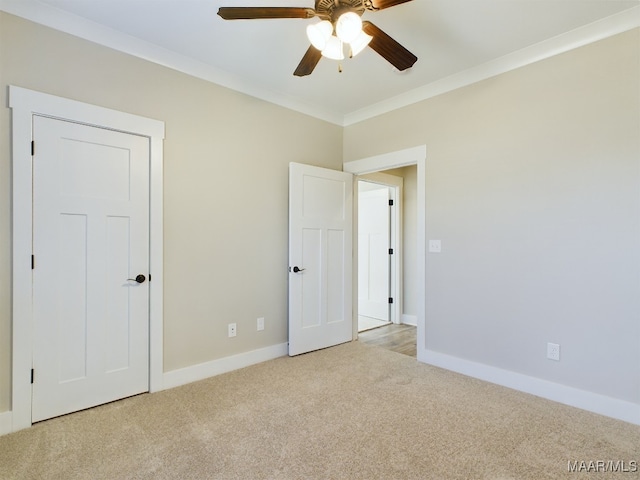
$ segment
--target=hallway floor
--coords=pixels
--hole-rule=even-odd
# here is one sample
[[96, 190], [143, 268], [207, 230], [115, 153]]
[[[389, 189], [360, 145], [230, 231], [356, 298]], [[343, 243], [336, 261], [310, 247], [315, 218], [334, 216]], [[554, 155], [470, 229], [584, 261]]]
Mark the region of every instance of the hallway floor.
[[399, 353], [417, 358], [417, 344], [416, 327], [409, 325], [399, 324], [389, 324], [384, 326], [358, 333], [358, 340], [364, 343], [374, 345]]

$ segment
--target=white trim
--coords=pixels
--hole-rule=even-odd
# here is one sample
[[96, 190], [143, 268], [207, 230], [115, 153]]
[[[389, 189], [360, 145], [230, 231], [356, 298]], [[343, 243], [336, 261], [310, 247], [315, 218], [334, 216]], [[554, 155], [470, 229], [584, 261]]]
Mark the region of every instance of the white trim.
[[163, 300], [162, 296], [163, 262], [162, 248], [163, 168], [162, 142], [164, 137], [164, 123], [159, 121], [37, 92], [14, 86], [9, 86], [9, 105], [12, 110], [12, 180], [13, 198], [12, 221], [12, 365], [12, 431], [29, 427], [31, 423], [31, 396], [30, 371], [32, 367], [32, 285], [31, 280], [32, 196], [31, 145], [32, 135], [32, 116], [37, 114], [149, 137], [151, 162], [150, 191], [150, 272], [153, 278], [149, 285], [150, 299], [150, 391], [162, 390], [163, 352]]
[[211, 377], [270, 360], [288, 355], [288, 343], [283, 343], [207, 362], [167, 372], [164, 375], [164, 384], [165, 388], [171, 388], [176, 387]]
[[0, 414], [0, 436], [7, 434], [12, 432], [12, 423], [13, 425], [12, 412], [10, 411], [6, 411], [1, 413]]
[[402, 314], [401, 323], [406, 325], [417, 326], [417, 316], [414, 315]]
[[163, 373], [164, 315], [163, 311], [164, 299], [164, 271], [163, 260], [164, 256], [163, 197], [163, 154], [164, 122], [162, 122], [162, 135], [155, 135], [150, 138], [150, 228], [149, 234], [150, 238], [150, 295], [149, 314], [150, 318], [149, 339], [150, 351], [149, 392], [164, 390], [163, 379]]
[[[417, 351], [419, 355], [426, 349], [426, 321], [425, 317], [426, 307], [425, 303], [426, 281], [426, 158], [427, 154], [426, 145], [419, 146], [344, 163], [342, 170], [357, 175], [413, 165], [417, 165], [417, 256], [416, 260], [418, 265], [416, 290], [418, 294], [418, 309], [416, 313], [417, 323]], [[357, 279], [354, 273], [353, 291], [355, 296], [354, 302], [357, 302]]]
[[371, 118], [481, 81], [551, 57], [624, 32], [640, 26], [640, 5], [581, 27], [477, 66], [449, 76], [407, 92], [347, 114], [344, 117], [343, 126], [348, 126]]
[[420, 159], [424, 160], [426, 157], [426, 146], [424, 145], [398, 151], [365, 158], [344, 163], [343, 168], [344, 171], [358, 175], [407, 166], [417, 164]]
[[429, 350], [424, 350], [418, 354], [418, 360], [422, 362], [466, 375], [564, 404], [638, 425], [640, 425], [640, 405], [625, 401], [555, 383], [537, 378], [447, 355]]
[[41, 3], [18, 0], [0, 0], [0, 10], [84, 39], [184, 73], [311, 116], [341, 126], [348, 126], [379, 115], [515, 69], [632, 29], [640, 26], [640, 6], [629, 9], [480, 65], [458, 73], [356, 111], [344, 114], [328, 110], [321, 105], [312, 105], [300, 101], [285, 93], [270, 91], [260, 85], [188, 57], [104, 26], [97, 23]]

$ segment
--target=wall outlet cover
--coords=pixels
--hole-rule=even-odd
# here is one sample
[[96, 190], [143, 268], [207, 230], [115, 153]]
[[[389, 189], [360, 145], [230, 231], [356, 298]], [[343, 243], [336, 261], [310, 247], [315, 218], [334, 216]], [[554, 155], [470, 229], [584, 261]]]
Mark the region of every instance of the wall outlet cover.
[[441, 251], [441, 240], [429, 240], [428, 243], [428, 251], [431, 253], [440, 253]]
[[547, 358], [552, 360], [559, 361], [560, 359], [560, 345], [558, 344], [552, 343], [548, 343], [547, 346]]

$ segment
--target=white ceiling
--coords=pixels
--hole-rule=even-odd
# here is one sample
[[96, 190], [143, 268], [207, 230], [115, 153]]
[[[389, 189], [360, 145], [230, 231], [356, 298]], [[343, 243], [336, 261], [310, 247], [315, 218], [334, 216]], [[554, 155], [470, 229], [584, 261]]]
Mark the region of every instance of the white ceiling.
[[640, 0], [416, 0], [376, 12], [366, 12], [363, 16], [402, 44], [419, 58], [414, 67], [402, 73], [394, 71], [390, 64], [371, 49], [342, 62], [343, 72], [338, 72], [338, 62], [323, 58], [310, 76], [299, 78], [293, 72], [309, 45], [305, 32], [306, 25], [318, 19], [246, 20], [225, 21], [216, 14], [220, 6], [279, 6], [314, 7], [314, 0], [0, 0], [0, 9], [175, 68], [339, 124], [347, 124], [446, 89], [445, 82], [464, 84], [636, 26], [640, 18]]

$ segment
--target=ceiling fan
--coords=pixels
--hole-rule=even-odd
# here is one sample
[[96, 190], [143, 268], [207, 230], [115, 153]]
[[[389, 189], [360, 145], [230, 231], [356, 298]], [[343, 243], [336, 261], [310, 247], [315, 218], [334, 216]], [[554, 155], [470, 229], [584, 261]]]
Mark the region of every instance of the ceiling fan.
[[318, 17], [322, 21], [307, 27], [307, 34], [311, 44], [293, 74], [302, 77], [312, 73], [322, 56], [337, 60], [344, 59], [343, 44], [350, 45], [350, 56], [354, 56], [368, 46], [384, 58], [400, 71], [410, 68], [417, 61], [417, 57], [371, 22], [364, 21], [360, 18], [366, 10], [375, 11], [384, 9], [407, 2], [412, 0], [315, 0], [315, 8], [285, 7], [220, 7], [217, 14], [226, 20], [302, 18], [307, 19]]

